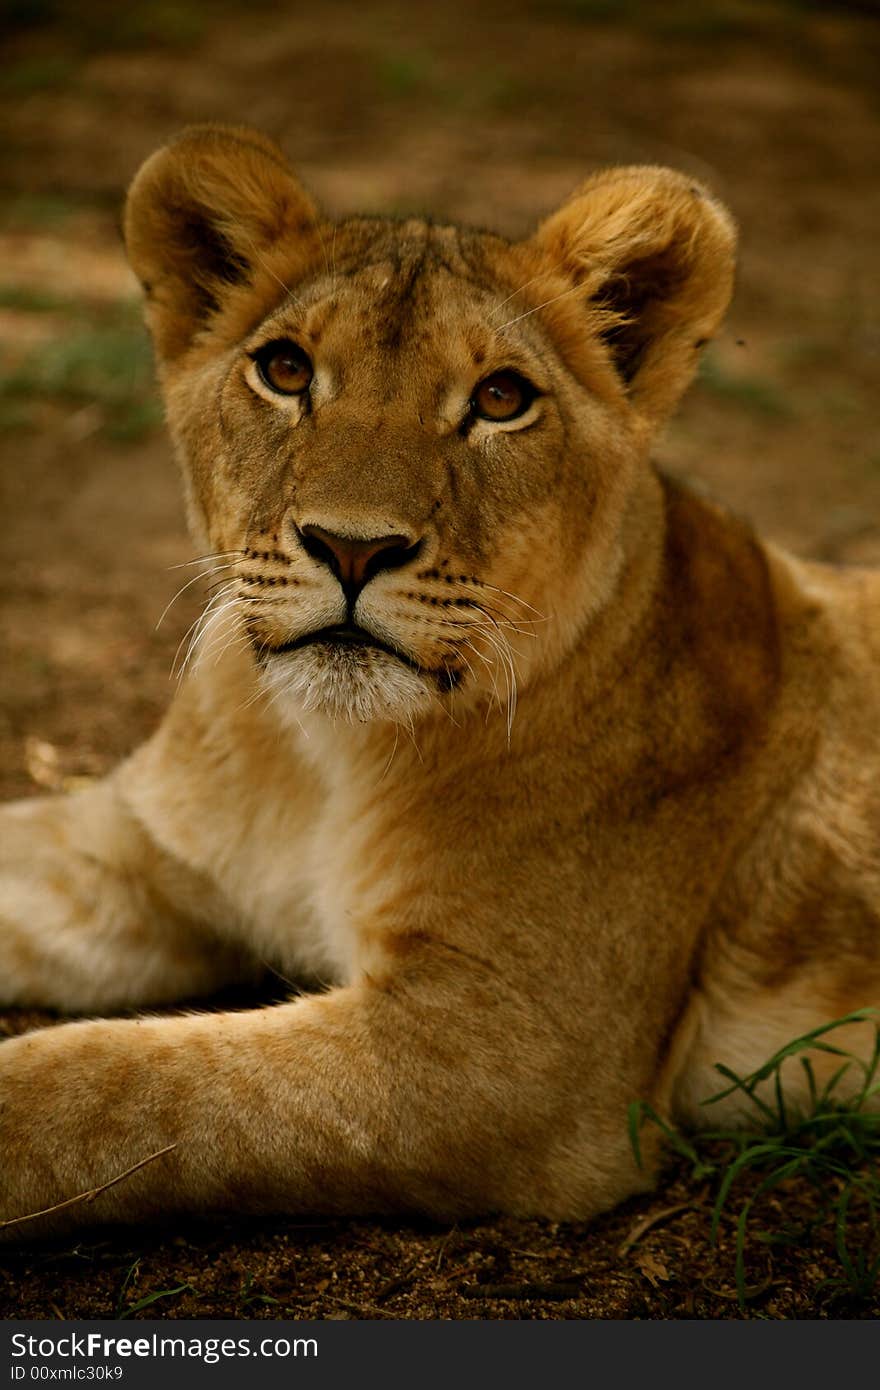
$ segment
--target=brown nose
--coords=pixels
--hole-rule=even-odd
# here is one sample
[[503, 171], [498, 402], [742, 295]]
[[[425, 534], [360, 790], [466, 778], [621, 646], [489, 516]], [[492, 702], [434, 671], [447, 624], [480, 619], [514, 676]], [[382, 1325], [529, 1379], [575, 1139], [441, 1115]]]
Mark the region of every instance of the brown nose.
[[353, 603], [360, 591], [373, 576], [382, 570], [398, 568], [415, 558], [421, 547], [420, 541], [413, 542], [406, 536], [397, 534], [367, 539], [355, 539], [338, 535], [312, 524], [306, 524], [299, 529], [301, 542], [310, 555], [328, 566], [339, 580], [349, 601]]

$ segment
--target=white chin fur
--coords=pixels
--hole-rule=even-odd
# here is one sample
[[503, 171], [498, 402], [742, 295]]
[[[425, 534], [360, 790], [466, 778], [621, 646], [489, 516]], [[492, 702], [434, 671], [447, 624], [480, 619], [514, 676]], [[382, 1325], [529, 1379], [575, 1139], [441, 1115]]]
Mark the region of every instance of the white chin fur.
[[407, 723], [431, 702], [432, 692], [425, 679], [391, 655], [376, 649], [318, 643], [270, 659], [259, 675], [260, 682], [279, 715], [295, 723], [298, 713], [319, 712], [332, 718], [358, 722], [378, 720]]

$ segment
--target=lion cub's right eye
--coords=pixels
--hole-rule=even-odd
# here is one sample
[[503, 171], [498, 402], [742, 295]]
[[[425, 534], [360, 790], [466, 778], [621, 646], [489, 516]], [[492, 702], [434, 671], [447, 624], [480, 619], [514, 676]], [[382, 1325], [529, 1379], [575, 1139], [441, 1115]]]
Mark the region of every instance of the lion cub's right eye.
[[510, 370], [496, 372], [485, 378], [476, 386], [469, 404], [472, 414], [485, 421], [499, 423], [514, 420], [526, 412], [538, 393], [532, 383], [518, 373]]
[[251, 354], [256, 363], [261, 379], [271, 390], [284, 395], [299, 395], [305, 392], [310, 385], [314, 374], [311, 361], [305, 352], [294, 342], [285, 339], [269, 342]]

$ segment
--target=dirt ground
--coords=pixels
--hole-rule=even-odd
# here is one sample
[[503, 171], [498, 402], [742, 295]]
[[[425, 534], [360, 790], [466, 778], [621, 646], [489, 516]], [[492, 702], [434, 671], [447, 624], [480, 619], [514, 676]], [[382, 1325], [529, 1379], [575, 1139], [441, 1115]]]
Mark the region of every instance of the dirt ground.
[[[188, 120], [217, 119], [257, 124], [277, 138], [331, 211], [423, 211], [524, 232], [597, 165], [671, 163], [711, 182], [742, 226], [741, 274], [732, 315], [657, 457], [752, 518], [758, 528], [798, 553], [837, 562], [880, 563], [880, 437], [877, 424], [880, 302], [875, 235], [880, 224], [879, 29], [875, 5], [743, 0], [653, 4], [645, 0], [519, 0], [408, 5], [402, 0], [329, 0], [311, 9], [266, 3], [82, 4], [2, 2], [6, 46], [0, 66], [0, 111], [9, 137], [0, 156], [0, 404], [2, 529], [0, 795], [17, 796], [76, 786], [108, 769], [154, 727], [170, 698], [173, 653], [199, 605], [191, 590], [156, 627], [191, 554], [117, 226], [120, 195], [141, 159]], [[828, 1222], [793, 1246], [748, 1242], [748, 1299], [741, 1309], [732, 1283], [735, 1205], [710, 1244], [711, 1184], [695, 1185], [680, 1162], [660, 1189], [587, 1226], [508, 1220], [449, 1228], [396, 1222], [192, 1221], [161, 1230], [112, 1232], [0, 1256], [0, 1315], [42, 1317], [784, 1318], [877, 1316], [880, 1291], [842, 1289]], [[791, 1186], [771, 1198], [780, 1222], [810, 1215], [811, 1193]], [[8, 1015], [0, 1024], [7, 1033], [47, 1020]]]

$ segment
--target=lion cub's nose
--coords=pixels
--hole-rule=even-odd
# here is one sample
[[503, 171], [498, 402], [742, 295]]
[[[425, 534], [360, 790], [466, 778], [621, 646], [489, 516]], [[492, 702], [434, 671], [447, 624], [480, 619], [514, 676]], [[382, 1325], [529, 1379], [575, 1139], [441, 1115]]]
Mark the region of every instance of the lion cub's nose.
[[315, 524], [307, 524], [299, 528], [301, 542], [310, 555], [328, 566], [339, 580], [350, 603], [371, 578], [381, 570], [399, 568], [415, 558], [421, 547], [421, 541], [412, 542], [409, 537], [397, 534], [365, 539], [355, 539], [335, 534]]

